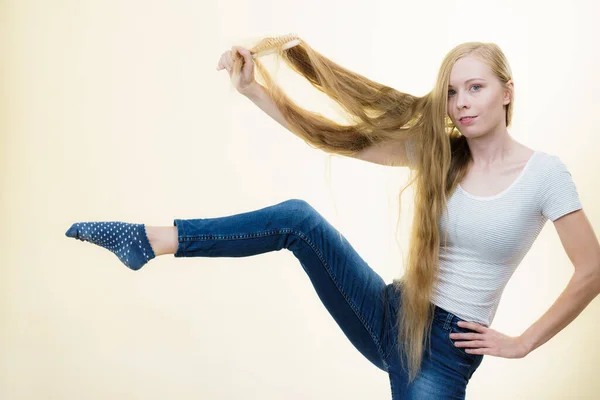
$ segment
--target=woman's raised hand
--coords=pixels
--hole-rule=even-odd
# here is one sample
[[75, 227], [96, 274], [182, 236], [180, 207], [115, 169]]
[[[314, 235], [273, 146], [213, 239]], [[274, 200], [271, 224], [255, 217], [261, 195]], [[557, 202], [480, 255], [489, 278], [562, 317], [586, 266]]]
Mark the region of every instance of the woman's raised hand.
[[[252, 56], [248, 49], [238, 46], [233, 46], [231, 50], [224, 52], [221, 56], [217, 66], [217, 71], [224, 69], [228, 71], [229, 75], [234, 86], [240, 94], [245, 94], [255, 86], [256, 82], [254, 76], [254, 64]], [[241, 59], [242, 61], [241, 71], [236, 74], [233, 73], [234, 63], [234, 58]]]

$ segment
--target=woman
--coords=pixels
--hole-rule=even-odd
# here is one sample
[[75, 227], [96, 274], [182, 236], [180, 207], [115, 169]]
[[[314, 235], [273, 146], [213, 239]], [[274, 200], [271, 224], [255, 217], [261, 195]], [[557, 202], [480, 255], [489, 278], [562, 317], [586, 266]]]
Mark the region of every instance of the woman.
[[[389, 374], [393, 399], [464, 399], [467, 383], [486, 355], [520, 359], [563, 329], [598, 294], [600, 285], [600, 246], [583, 210], [572, 176], [557, 156], [533, 150], [514, 140], [506, 129], [511, 124], [514, 96], [510, 67], [501, 49], [493, 43], [464, 42], [449, 52], [442, 62], [434, 89], [423, 97], [413, 96], [369, 80], [338, 65], [303, 42], [276, 54], [318, 89], [339, 103], [354, 123], [344, 126], [297, 106], [279, 88], [259, 59], [253, 60], [251, 49], [235, 46], [221, 56], [216, 70], [226, 69], [235, 87], [275, 120], [308, 143], [324, 151], [386, 165], [409, 167], [415, 194], [415, 212], [404, 276], [387, 285], [332, 225], [305, 201], [294, 199], [242, 214], [200, 219], [175, 219], [172, 227], [156, 227], [120, 222], [82, 222], [73, 224], [65, 235], [102, 246], [114, 252], [128, 268], [136, 270], [158, 255], [172, 254], [176, 257], [244, 257], [284, 249], [292, 251], [308, 275], [320, 299], [353, 345], [372, 363]], [[548, 312], [521, 336], [513, 338], [489, 328], [506, 284], [548, 219], [554, 222], [562, 242], [577, 270], [564, 293]], [[255, 66], [264, 79], [264, 86], [254, 79]]]

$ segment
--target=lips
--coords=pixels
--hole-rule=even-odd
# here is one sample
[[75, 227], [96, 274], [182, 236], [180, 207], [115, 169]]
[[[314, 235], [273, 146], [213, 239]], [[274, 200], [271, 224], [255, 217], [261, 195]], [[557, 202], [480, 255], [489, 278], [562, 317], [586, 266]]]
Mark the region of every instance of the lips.
[[462, 117], [458, 120], [462, 120], [466, 118], [473, 118], [477, 116], [465, 116], [463, 117]]

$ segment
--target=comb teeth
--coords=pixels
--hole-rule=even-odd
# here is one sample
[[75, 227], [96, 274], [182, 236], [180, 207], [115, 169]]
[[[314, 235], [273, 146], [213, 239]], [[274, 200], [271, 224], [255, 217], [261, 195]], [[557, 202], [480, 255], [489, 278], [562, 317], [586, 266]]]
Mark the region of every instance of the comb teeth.
[[265, 38], [254, 47], [252, 57], [254, 58], [264, 56], [270, 54], [275, 53], [280, 50], [285, 50], [295, 46], [302, 43], [297, 34], [292, 33], [292, 34], [269, 38]]

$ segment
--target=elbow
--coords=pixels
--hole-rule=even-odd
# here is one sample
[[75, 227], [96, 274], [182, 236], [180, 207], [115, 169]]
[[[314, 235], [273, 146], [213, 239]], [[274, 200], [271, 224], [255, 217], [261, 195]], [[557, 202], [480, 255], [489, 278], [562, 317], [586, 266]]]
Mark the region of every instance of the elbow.
[[592, 270], [586, 271], [576, 271], [577, 274], [580, 275], [582, 281], [588, 285], [592, 287], [596, 294], [600, 294], [600, 267]]

